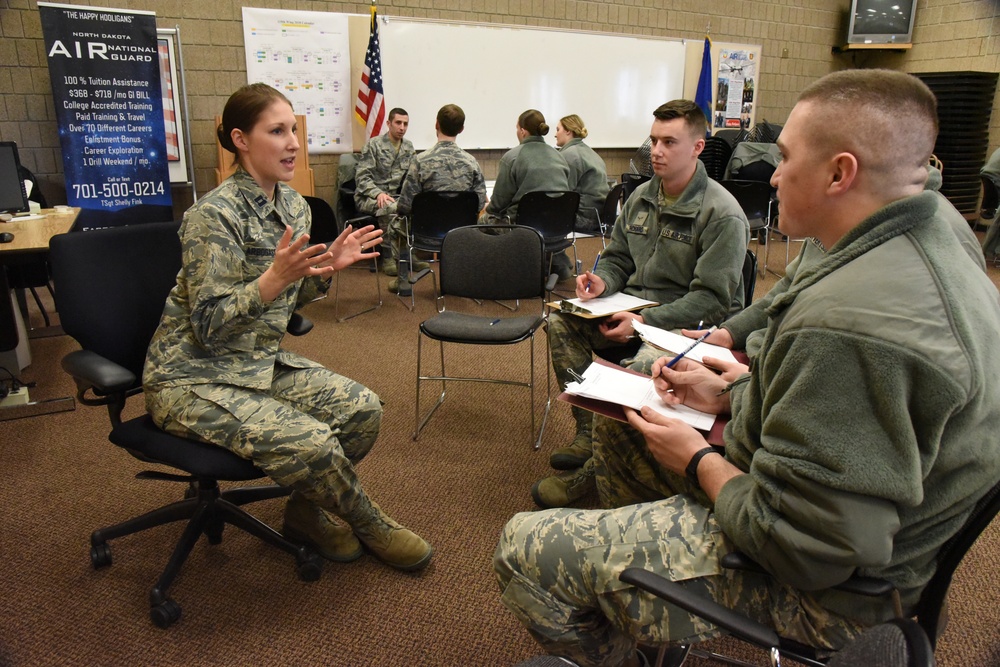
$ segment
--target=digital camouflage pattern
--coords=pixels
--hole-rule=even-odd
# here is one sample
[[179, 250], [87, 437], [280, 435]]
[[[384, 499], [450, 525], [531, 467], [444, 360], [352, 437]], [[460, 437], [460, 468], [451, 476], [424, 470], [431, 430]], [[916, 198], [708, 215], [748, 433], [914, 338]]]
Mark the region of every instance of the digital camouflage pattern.
[[219, 445], [253, 461], [276, 482], [300, 491], [305, 497], [342, 516], [371, 510], [351, 465], [367, 453], [377, 437], [382, 412], [378, 397], [364, 386], [279, 347], [294, 308], [325, 292], [330, 281], [311, 277], [294, 283], [267, 305], [260, 298], [257, 280], [270, 265], [286, 224], [293, 228], [293, 239], [309, 231], [309, 209], [302, 197], [281, 182], [271, 202], [248, 173], [239, 168], [236, 173], [186, 212], [180, 231], [184, 262], [148, 351], [144, 374], [147, 407], [155, 423], [167, 432]]
[[485, 180], [479, 164], [473, 156], [461, 148], [453, 141], [445, 140], [439, 142], [413, 159], [406, 174], [401, 194], [397, 201], [397, 213], [401, 215], [409, 215], [414, 197], [421, 192], [434, 191], [473, 191], [478, 195], [480, 212], [486, 205], [486, 193]]
[[548, 653], [569, 658], [584, 667], [612, 667], [632, 656], [637, 642], [653, 646], [669, 642], [699, 642], [719, 634], [713, 626], [619, 580], [620, 572], [629, 567], [641, 568], [682, 583], [694, 592], [776, 628], [778, 632], [817, 646], [838, 647], [862, 631], [860, 627], [819, 607], [809, 595], [752, 573], [722, 569], [718, 560], [732, 548], [708, 508], [683, 495], [659, 501], [607, 510], [558, 509], [518, 514], [506, 525], [494, 556], [494, 568], [502, 592], [501, 600]]
[[365, 143], [356, 167], [355, 182], [355, 205], [358, 211], [365, 214], [380, 216], [392, 215], [396, 213], [396, 205], [392, 204], [379, 210], [377, 204], [378, 194], [385, 193], [396, 198], [414, 155], [413, 143], [403, 138], [398, 149], [392, 144], [388, 133], [370, 139]]

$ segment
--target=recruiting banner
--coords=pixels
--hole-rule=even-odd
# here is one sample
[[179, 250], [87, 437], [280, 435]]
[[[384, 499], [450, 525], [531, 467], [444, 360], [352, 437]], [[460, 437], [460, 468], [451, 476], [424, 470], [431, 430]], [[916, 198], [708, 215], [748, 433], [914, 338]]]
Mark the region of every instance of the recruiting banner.
[[[38, 3], [46, 49], [63, 156], [68, 205], [82, 207], [81, 219], [95, 222], [85, 226], [111, 226], [128, 222], [167, 220], [173, 218], [165, 133], [155, 15], [148, 12]], [[85, 214], [103, 212], [101, 216]]]

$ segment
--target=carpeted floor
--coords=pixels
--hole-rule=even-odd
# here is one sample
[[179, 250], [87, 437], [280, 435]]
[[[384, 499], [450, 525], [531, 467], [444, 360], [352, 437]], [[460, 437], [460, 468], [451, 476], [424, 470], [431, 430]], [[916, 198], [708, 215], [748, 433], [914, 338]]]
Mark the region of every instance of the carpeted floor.
[[[437, 552], [431, 568], [413, 576], [391, 570], [367, 556], [352, 564], [326, 564], [320, 582], [299, 582], [292, 559], [230, 527], [219, 547], [200, 541], [170, 592], [183, 609], [182, 619], [165, 632], [149, 623], [147, 596], [182, 528], [176, 524], [112, 542], [114, 565], [96, 572], [89, 566], [89, 532], [179, 498], [180, 485], [132, 478], [144, 466], [108, 443], [106, 411], [79, 405], [75, 411], [0, 423], [0, 455], [4, 472], [0, 487], [2, 612], [0, 616], [0, 666], [75, 665], [512, 665], [540, 651], [500, 603], [490, 564], [500, 528], [513, 513], [534, 509], [528, 490], [535, 480], [548, 473], [548, 451], [570, 440], [572, 427], [568, 407], [554, 402], [541, 453], [530, 448], [525, 390], [487, 385], [455, 387], [418, 442], [412, 440], [417, 323], [434, 312], [429, 278], [417, 286], [417, 311], [411, 314], [394, 295], [386, 295], [382, 308], [341, 324], [335, 321], [333, 297], [308, 307], [317, 328], [307, 337], [289, 340], [288, 346], [374, 388], [386, 403], [380, 442], [358, 469], [366, 488], [394, 517], [431, 540]], [[1000, 537], [995, 526], [979, 543], [953, 585], [951, 625], [939, 643], [938, 660], [944, 667], [1000, 665], [1000, 614], [995, 605]], [[58, 360], [76, 345], [65, 336], [32, 340], [33, 362], [21, 377], [38, 385], [30, 391], [33, 401], [69, 395], [74, 391]], [[528, 346], [455, 350], [456, 366], [487, 369], [499, 376], [527, 376]], [[354, 270], [343, 275], [342, 309], [374, 296], [372, 274]], [[280, 525], [282, 502], [276, 499], [255, 506], [255, 514], [272, 525]], [[601, 245], [596, 238], [580, 241], [580, 258], [589, 265]], [[758, 282], [757, 294], [765, 293], [777, 279], [771, 274]], [[772, 248], [771, 264], [784, 265], [783, 245]], [[539, 341], [536, 368], [544, 373], [544, 341]], [[714, 644], [732, 647], [737, 643], [723, 638]]]

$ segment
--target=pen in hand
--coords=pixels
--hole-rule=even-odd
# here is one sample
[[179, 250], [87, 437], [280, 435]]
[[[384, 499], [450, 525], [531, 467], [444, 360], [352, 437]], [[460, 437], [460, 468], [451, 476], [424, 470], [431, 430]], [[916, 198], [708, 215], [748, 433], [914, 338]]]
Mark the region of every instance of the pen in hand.
[[[596, 256], [593, 268], [591, 272], [592, 273], [596, 271], [601, 255], [600, 251]], [[591, 286], [591, 282], [589, 279], [585, 287], [585, 292], [589, 293]]]
[[704, 341], [710, 334], [718, 328], [715, 326], [711, 326], [705, 333], [693, 342], [693, 343], [667, 363], [665, 367], [671, 369], [700, 343]]

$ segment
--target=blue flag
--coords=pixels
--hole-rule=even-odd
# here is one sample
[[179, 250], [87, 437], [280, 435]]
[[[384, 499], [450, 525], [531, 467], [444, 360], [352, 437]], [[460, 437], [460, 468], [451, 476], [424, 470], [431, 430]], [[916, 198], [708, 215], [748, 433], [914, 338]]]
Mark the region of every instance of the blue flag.
[[[701, 108], [709, 122], [709, 128], [711, 127], [712, 113], [712, 94], [713, 90], [712, 81], [712, 71], [711, 44], [707, 35], [704, 42], [704, 48], [702, 62], [695, 99], [695, 103]], [[706, 133], [710, 134], [712, 130], [708, 129]]]

